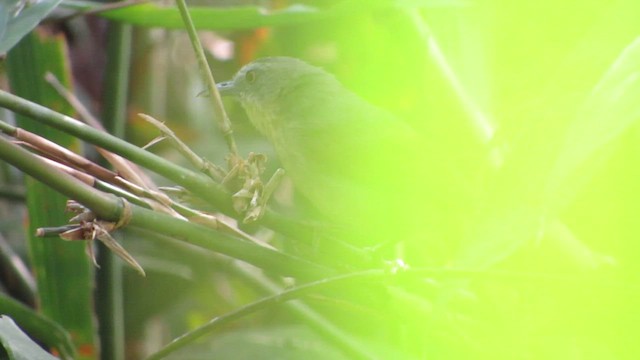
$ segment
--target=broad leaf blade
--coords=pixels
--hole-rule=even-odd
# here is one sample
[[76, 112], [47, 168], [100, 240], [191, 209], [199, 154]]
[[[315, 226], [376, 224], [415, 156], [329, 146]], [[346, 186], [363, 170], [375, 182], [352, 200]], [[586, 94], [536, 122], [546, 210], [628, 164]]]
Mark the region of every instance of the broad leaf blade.
[[21, 39], [32, 30], [55, 8], [59, 5], [62, 0], [14, 0], [12, 1], [4, 1], [0, 3], [0, 55], [4, 54], [10, 50]]
[[56, 360], [57, 358], [51, 355], [42, 349], [19, 328], [12, 319], [6, 316], [0, 316], [0, 341], [3, 345], [11, 360]]

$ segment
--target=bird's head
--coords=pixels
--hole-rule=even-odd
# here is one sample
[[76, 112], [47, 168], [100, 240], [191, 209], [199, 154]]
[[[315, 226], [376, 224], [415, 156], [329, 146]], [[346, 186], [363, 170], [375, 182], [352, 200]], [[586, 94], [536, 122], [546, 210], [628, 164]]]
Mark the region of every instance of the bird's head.
[[[301, 60], [289, 57], [269, 57], [256, 60], [242, 67], [230, 81], [220, 83], [216, 86], [222, 96], [232, 96], [238, 99], [254, 121], [263, 116], [252, 116], [252, 114], [273, 114], [269, 117], [279, 117], [283, 111], [287, 111], [292, 105], [308, 101], [315, 93], [329, 91], [341, 86], [333, 75], [317, 67], [308, 64]], [[260, 128], [262, 124], [254, 124]]]

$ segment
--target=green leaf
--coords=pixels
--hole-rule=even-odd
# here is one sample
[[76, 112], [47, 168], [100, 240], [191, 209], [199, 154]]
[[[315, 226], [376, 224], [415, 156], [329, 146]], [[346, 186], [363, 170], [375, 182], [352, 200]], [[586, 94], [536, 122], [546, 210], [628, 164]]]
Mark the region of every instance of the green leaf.
[[[79, 359], [93, 359], [96, 353], [93, 311], [93, 269], [85, 253], [85, 244], [81, 242], [70, 242], [57, 238], [39, 238], [34, 235], [37, 228], [57, 226], [68, 223], [68, 216], [64, 212], [67, 198], [31, 178], [26, 178], [27, 204], [29, 215], [29, 245], [31, 261], [37, 282], [39, 310], [46, 316], [62, 326], [73, 335], [74, 344], [79, 351]], [[11, 88], [17, 94], [67, 114], [71, 114], [72, 110], [43, 78], [46, 73], [51, 72], [68, 87], [70, 83], [70, 67], [66, 56], [64, 38], [50, 35], [43, 31], [34, 31], [21, 40], [18, 45], [12, 49], [7, 58], [8, 77]], [[78, 140], [59, 131], [34, 123], [31, 119], [18, 115], [17, 122], [23, 127], [72, 150], [80, 148]]]
[[16, 360], [54, 360], [58, 358], [51, 355], [42, 349], [19, 328], [12, 319], [6, 316], [0, 316], [0, 340], [9, 356], [9, 359]]
[[36, 27], [53, 9], [59, 5], [62, 0], [11, 0], [0, 2], [0, 55], [4, 54], [17, 44], [19, 40]]
[[606, 72], [583, 103], [569, 129], [566, 140], [550, 178], [548, 189], [548, 196], [550, 200], [556, 198], [558, 193], [570, 190], [576, 191], [576, 176], [584, 177], [584, 165], [592, 165], [595, 156], [599, 154], [640, 120], [640, 104], [638, 100], [640, 93], [640, 78], [637, 71], [640, 66], [640, 37], [632, 41], [611, 64]]
[[[267, 26], [276, 26], [298, 24], [304, 24], [312, 21], [323, 20], [338, 16], [352, 15], [368, 11], [373, 9], [403, 7], [443, 7], [460, 6], [458, 2], [453, 1], [417, 0], [405, 1], [383, 0], [347, 0], [326, 9], [322, 9], [302, 4], [294, 4], [279, 10], [268, 10], [262, 7], [249, 6], [227, 7], [209, 7], [199, 6], [189, 7], [189, 12], [196, 28], [217, 30], [246, 29]], [[153, 3], [145, 3], [101, 12], [99, 15], [111, 20], [126, 22], [134, 25], [148, 27], [159, 27], [175, 29], [183, 29], [184, 25], [177, 7], [159, 6]], [[92, 9], [87, 3], [78, 3], [77, 8]]]
[[[236, 7], [223, 9], [208, 7], [190, 7], [189, 11], [195, 26], [200, 29], [243, 29], [263, 26], [299, 23], [312, 20], [322, 15], [322, 11], [306, 6], [295, 5], [281, 10], [265, 13], [263, 9], [256, 7]], [[184, 29], [184, 24], [176, 7], [163, 7], [150, 3], [146, 3], [103, 12], [99, 15], [111, 20], [127, 22], [134, 25], [148, 27], [159, 27], [175, 29]]]
[[61, 326], [45, 316], [38, 313], [34, 310], [11, 298], [6, 296], [0, 296], [0, 314], [4, 314], [9, 316], [20, 324], [23, 329], [39, 342], [45, 345], [49, 348], [55, 348], [63, 359], [76, 359], [77, 355], [74, 348], [70, 336]]

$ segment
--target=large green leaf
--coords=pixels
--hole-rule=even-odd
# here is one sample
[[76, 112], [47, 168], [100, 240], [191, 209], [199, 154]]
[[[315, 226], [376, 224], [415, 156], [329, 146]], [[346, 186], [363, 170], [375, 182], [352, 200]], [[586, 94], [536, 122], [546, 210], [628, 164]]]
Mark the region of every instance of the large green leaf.
[[0, 4], [0, 56], [9, 51], [23, 37], [38, 25], [53, 9], [59, 5], [62, 0], [3, 0]]
[[64, 359], [76, 359], [77, 355], [70, 336], [61, 326], [45, 316], [9, 297], [5, 296], [0, 296], [0, 314], [8, 315], [13, 319], [20, 324], [21, 328], [27, 332], [35, 339], [49, 348], [56, 349], [57, 353]]
[[[352, 15], [376, 8], [408, 7], [423, 6], [434, 7], [459, 5], [452, 1], [436, 1], [430, 0], [424, 1], [364, 0], [346, 0], [327, 9], [322, 9], [300, 4], [294, 4], [282, 9], [270, 11], [261, 7], [249, 6], [227, 7], [190, 7], [189, 12], [196, 28], [221, 30], [228, 29], [247, 29], [266, 26], [275, 26], [299, 24], [340, 16]], [[124, 22], [139, 26], [150, 27], [159, 27], [175, 29], [183, 29], [184, 25], [177, 7], [159, 6], [153, 3], [145, 3], [101, 12], [99, 15], [111, 20]], [[76, 7], [87, 9], [92, 9], [91, 3], [78, 3]]]
[[[31, 261], [37, 282], [39, 310], [45, 315], [62, 326], [71, 333], [80, 359], [93, 359], [97, 351], [94, 342], [93, 293], [93, 268], [88, 259], [82, 242], [70, 242], [57, 238], [39, 238], [34, 235], [37, 228], [59, 226], [68, 222], [68, 216], [64, 212], [67, 198], [31, 178], [26, 178], [27, 198], [27, 205], [29, 213], [29, 246]], [[34, 31], [24, 38], [7, 56], [7, 65], [9, 82], [14, 93], [67, 114], [73, 112], [70, 108], [44, 79], [45, 73], [50, 72], [60, 79], [68, 87], [70, 83], [70, 70], [66, 54], [64, 38], [50, 35], [42, 31]], [[79, 142], [70, 136], [38, 124], [23, 116], [17, 115], [17, 122], [22, 127], [36, 133], [72, 150], [79, 149]]]
[[[194, 25], [200, 29], [233, 29], [252, 28], [264, 26], [298, 23], [313, 20], [324, 15], [319, 9], [303, 6], [293, 6], [266, 14], [260, 7], [237, 7], [229, 8], [195, 7], [189, 9]], [[184, 24], [176, 7], [164, 7], [149, 3], [102, 12], [101, 16], [111, 20], [120, 21], [140, 26], [151, 27], [159, 27], [177, 29], [184, 29]]]
[[0, 316], [0, 339], [8, 355], [10, 360], [55, 360], [57, 358], [44, 351], [19, 328], [12, 319], [6, 316]]

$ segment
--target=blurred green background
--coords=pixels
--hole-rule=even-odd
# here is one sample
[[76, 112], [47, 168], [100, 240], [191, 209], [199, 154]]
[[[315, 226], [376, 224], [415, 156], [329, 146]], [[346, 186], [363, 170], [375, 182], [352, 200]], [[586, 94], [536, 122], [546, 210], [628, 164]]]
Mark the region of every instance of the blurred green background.
[[[253, 58], [277, 54], [298, 57], [333, 72], [345, 85], [375, 105], [391, 110], [421, 133], [431, 150], [422, 157], [432, 176], [424, 181], [433, 201], [419, 210], [439, 220], [422, 247], [408, 249], [406, 261], [410, 264], [432, 263], [463, 268], [549, 274], [549, 278], [478, 276], [470, 287], [473, 297], [441, 300], [428, 293], [401, 321], [430, 321], [414, 327], [425, 332], [410, 335], [427, 358], [571, 358], [575, 359], [634, 358], [639, 351], [632, 340], [638, 335], [634, 308], [638, 299], [635, 289], [638, 227], [636, 221], [637, 132], [640, 54], [637, 19], [640, 8], [636, 2], [568, 1], [515, 2], [511, 1], [414, 1], [386, 7], [360, 1], [349, 14], [299, 24], [216, 33], [233, 42], [231, 60], [213, 57], [212, 66], [217, 81], [228, 80], [236, 69]], [[176, 92], [176, 81], [167, 80], [167, 118], [202, 122], [200, 126], [211, 126], [200, 100], [192, 97], [201, 87], [194, 70], [194, 85]], [[195, 66], [179, 39], [182, 33], [168, 32], [163, 35], [176, 41], [169, 50], [164, 37], [152, 48], [168, 52], [166, 58], [176, 66], [164, 71], [172, 80]], [[227, 106], [244, 151], [264, 148], [232, 101]], [[205, 134], [199, 126], [190, 122], [184, 129], [190, 135]], [[220, 154], [220, 149], [212, 150], [210, 136], [204, 136], [202, 150]], [[416, 317], [416, 309], [440, 314]], [[157, 84], [164, 79], [143, 72]], [[147, 111], [157, 115], [162, 109], [150, 107]], [[185, 115], [171, 114], [182, 107]], [[159, 59], [145, 50], [150, 59]], [[323, 2], [327, 7], [339, 2]]]
[[[507, 0], [299, 1], [189, 2], [216, 81], [226, 81], [243, 65], [258, 57], [282, 55], [297, 57], [332, 72], [346, 86], [370, 102], [394, 113], [423, 136], [427, 150], [416, 165], [430, 173], [423, 184], [431, 200], [416, 211], [425, 214], [425, 239], [404, 247], [403, 260], [412, 267], [434, 266], [439, 271], [409, 278], [391, 289], [392, 307], [374, 306], [378, 311], [361, 324], [339, 324], [360, 334], [362, 341], [382, 358], [451, 359], [636, 359], [640, 355], [638, 297], [640, 241], [638, 168], [640, 101], [640, 4], [636, 1], [511, 1]], [[165, 122], [198, 153], [222, 165], [227, 148], [216, 127], [208, 99], [196, 96], [205, 88], [185, 32], [173, 29], [172, 16], [149, 5], [141, 18], [132, 7], [76, 20], [67, 25], [77, 92], [98, 110], [102, 104], [100, 63], [110, 55], [104, 52], [105, 18], [144, 27], [134, 27], [126, 139], [143, 146], [158, 134], [135, 114], [143, 112]], [[147, 234], [127, 234], [124, 241], [150, 275], [145, 280], [125, 271], [125, 317], [130, 358], [137, 358], [211, 318], [255, 299], [259, 294], [240, 277], [234, 277], [210, 255], [162, 241], [130, 241], [147, 238]], [[278, 308], [240, 322], [183, 350], [173, 358], [295, 358], [342, 358], [284, 310]], [[252, 128], [238, 103], [225, 101], [242, 154], [255, 151], [269, 154], [268, 175], [279, 165], [269, 146]], [[338, 318], [351, 310], [350, 306], [311, 298], [311, 305], [340, 308], [332, 315]], [[181, 160], [171, 148], [162, 144], [151, 149], [169, 159]], [[227, 11], [225, 25], [216, 22], [216, 11]], [[380, 331], [364, 332], [366, 326], [378, 326]]]

